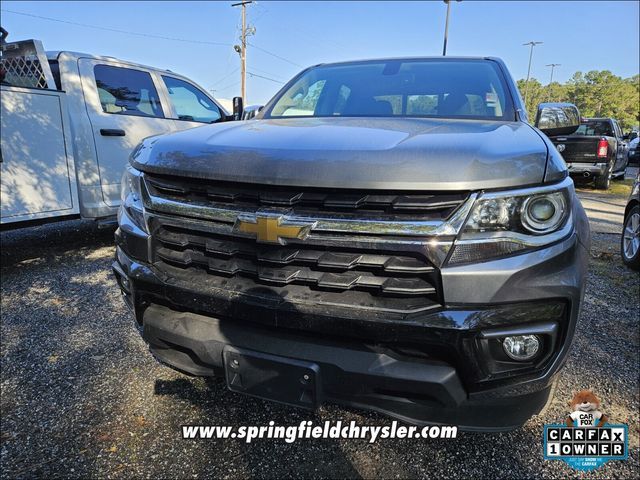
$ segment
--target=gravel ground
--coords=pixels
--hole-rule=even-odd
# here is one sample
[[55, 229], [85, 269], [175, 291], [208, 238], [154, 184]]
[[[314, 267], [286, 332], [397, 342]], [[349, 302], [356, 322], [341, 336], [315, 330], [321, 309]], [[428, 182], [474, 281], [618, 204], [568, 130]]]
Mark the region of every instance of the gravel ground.
[[[3, 478], [65, 477], [160, 478], [236, 477], [353, 477], [568, 478], [639, 478], [639, 276], [622, 266], [618, 253], [618, 234], [594, 233], [592, 259], [583, 313], [570, 359], [560, 376], [552, 403], [544, 414], [532, 419], [517, 431], [503, 434], [460, 434], [456, 440], [380, 440], [372, 445], [364, 441], [306, 440], [290, 444], [277, 440], [258, 440], [248, 445], [239, 440], [213, 441], [180, 439], [181, 424], [266, 425], [271, 420], [291, 426], [303, 420], [353, 420], [366, 425], [387, 425], [390, 421], [381, 415], [329, 406], [312, 413], [234, 394], [221, 383], [190, 378], [156, 364], [131, 325], [131, 319], [120, 298], [109, 268], [114, 252], [112, 230], [96, 230], [90, 222], [66, 222], [60, 224], [2, 233], [1, 401], [0, 456]], [[630, 425], [630, 458], [626, 461], [612, 461], [592, 473], [578, 473], [559, 461], [542, 460], [542, 424], [562, 421], [573, 391], [590, 387], [603, 399], [603, 409], [614, 422]]]

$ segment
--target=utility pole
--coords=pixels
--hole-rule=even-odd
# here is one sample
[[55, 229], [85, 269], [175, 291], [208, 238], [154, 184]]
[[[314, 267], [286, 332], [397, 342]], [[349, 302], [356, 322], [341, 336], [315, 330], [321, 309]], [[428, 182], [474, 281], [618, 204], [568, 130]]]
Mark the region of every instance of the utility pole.
[[[443, 0], [447, 7], [445, 26], [444, 38], [443, 47], [443, 56], [446, 56], [447, 43], [448, 37], [448, 29], [450, 12], [450, 8], [451, 0]], [[455, 0], [459, 2], [463, 0]]]
[[253, 3], [253, 0], [246, 0], [232, 5], [232, 7], [241, 6], [242, 11], [241, 16], [242, 22], [241, 45], [235, 45], [234, 48], [237, 53], [239, 53], [241, 62], [241, 96], [246, 102], [246, 51], [247, 43], [246, 39], [248, 35], [255, 33], [255, 29], [251, 27], [248, 31], [246, 24], [246, 5]]
[[553, 77], [554, 69], [556, 66], [560, 66], [562, 64], [555, 63], [551, 63], [553, 64], [548, 64], [545, 66], [550, 67], [551, 67], [551, 71], [549, 85], [549, 89], [547, 101], [550, 101], [551, 99], [551, 85], [553, 81]]
[[531, 66], [532, 60], [533, 50], [534, 46], [544, 43], [542, 42], [531, 41], [522, 45], [525, 46], [530, 45], [530, 53], [529, 60], [527, 77], [526, 81], [524, 99], [524, 103], [525, 111], [527, 108], [527, 96], [529, 88], [529, 83]]

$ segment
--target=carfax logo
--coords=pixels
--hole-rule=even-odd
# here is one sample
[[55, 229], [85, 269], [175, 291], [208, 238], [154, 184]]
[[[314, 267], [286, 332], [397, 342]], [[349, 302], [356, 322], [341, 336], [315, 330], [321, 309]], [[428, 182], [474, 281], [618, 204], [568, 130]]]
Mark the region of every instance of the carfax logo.
[[570, 403], [571, 411], [566, 418], [565, 425], [544, 425], [544, 460], [563, 460], [573, 468], [586, 471], [598, 468], [610, 460], [624, 460], [628, 458], [628, 430], [626, 425], [614, 425], [608, 424], [608, 417], [600, 411], [600, 401], [590, 390], [584, 390], [577, 393]]

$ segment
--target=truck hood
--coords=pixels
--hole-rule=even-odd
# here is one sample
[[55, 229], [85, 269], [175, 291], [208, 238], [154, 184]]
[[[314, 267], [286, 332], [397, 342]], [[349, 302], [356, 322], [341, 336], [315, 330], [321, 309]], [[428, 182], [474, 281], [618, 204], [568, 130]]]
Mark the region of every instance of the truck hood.
[[207, 179], [264, 184], [336, 188], [420, 190], [470, 190], [515, 187], [542, 183], [547, 159], [547, 145], [533, 128], [522, 122], [393, 118], [332, 118], [263, 119], [210, 125], [148, 139], [132, 153], [131, 162], [134, 167], [146, 172]]

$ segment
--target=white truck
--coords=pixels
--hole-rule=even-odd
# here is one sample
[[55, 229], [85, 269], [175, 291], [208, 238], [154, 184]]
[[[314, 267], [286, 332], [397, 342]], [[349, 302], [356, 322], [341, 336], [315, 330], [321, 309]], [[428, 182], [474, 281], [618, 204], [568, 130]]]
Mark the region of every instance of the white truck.
[[71, 218], [88, 218], [107, 223], [114, 219], [120, 202], [120, 185], [122, 173], [133, 148], [145, 137], [196, 127], [204, 124], [235, 119], [203, 89], [189, 79], [170, 71], [105, 57], [72, 52], [45, 52], [37, 39], [2, 44], [0, 79], [1, 123], [0, 165], [1, 173], [1, 224], [3, 228]]

